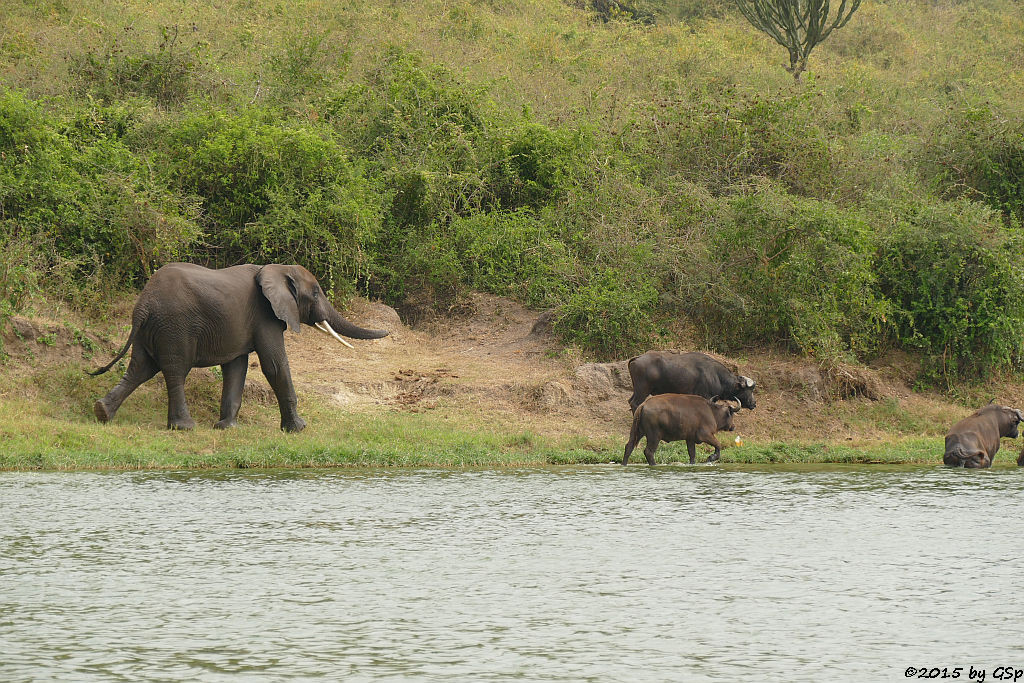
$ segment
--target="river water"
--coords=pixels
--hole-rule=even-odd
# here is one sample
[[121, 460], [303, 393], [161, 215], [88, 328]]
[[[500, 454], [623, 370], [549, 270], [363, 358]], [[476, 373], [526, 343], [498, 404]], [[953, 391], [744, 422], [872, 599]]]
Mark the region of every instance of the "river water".
[[0, 473], [0, 681], [99, 681], [344, 679], [454, 681], [903, 680], [908, 668], [961, 667], [992, 673], [1000, 666], [1024, 667], [1022, 588], [1024, 470], [955, 471], [937, 467], [845, 467], [639, 466], [633, 465], [499, 471], [295, 471], [196, 473]]

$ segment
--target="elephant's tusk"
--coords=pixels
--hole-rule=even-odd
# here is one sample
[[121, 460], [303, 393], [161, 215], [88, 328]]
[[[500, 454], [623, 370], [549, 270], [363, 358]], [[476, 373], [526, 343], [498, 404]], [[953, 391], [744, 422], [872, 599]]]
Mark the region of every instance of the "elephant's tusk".
[[315, 324], [315, 327], [326, 334], [334, 337], [338, 341], [349, 348], [355, 348], [343, 338], [342, 338], [325, 320]]

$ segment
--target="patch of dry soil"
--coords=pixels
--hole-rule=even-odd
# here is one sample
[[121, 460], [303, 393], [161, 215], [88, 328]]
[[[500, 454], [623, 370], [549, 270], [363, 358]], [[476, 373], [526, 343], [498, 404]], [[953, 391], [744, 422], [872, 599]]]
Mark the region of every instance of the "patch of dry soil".
[[[392, 330], [389, 338], [354, 342], [355, 350], [344, 349], [335, 341], [304, 327], [302, 335], [288, 335], [289, 355], [297, 390], [325, 394], [342, 410], [436, 410], [473, 415], [508, 428], [522, 428], [553, 435], [621, 436], [624, 442], [632, 419], [627, 403], [632, 390], [625, 359], [610, 363], [585, 363], [564, 348], [551, 333], [547, 315], [501, 297], [474, 294], [467, 314], [431, 320], [411, 328], [403, 324], [396, 311], [382, 304], [355, 300], [347, 316], [361, 326]], [[922, 434], [943, 434], [946, 426], [970, 412], [949, 404], [942, 396], [914, 393], [909, 386], [917, 370], [908, 358], [894, 355], [875, 367], [851, 366], [822, 367], [808, 359], [763, 352], [736, 359], [704, 351], [758, 383], [758, 409], [737, 414], [737, 432], [748, 438], [768, 440], [874, 441], [917, 429]], [[921, 415], [920, 425], [901, 423], [889, 413]], [[262, 381], [261, 373], [249, 375]]]
[[[573, 435], [626, 438], [632, 417], [627, 404], [632, 390], [625, 359], [610, 363], [588, 363], [564, 348], [550, 332], [549, 316], [500, 297], [476, 293], [463, 313], [406, 326], [391, 307], [356, 298], [346, 316], [359, 326], [388, 329], [392, 334], [380, 340], [354, 340], [352, 350], [306, 326], [300, 334], [286, 333], [291, 371], [299, 394], [319, 394], [340, 411], [438, 411], [475, 424], [489, 424], [509, 430], [522, 429], [553, 436]], [[741, 411], [736, 418], [737, 432], [749, 440], [861, 442], [883, 440], [896, 435], [941, 435], [949, 425], [971, 412], [939, 395], [911, 391], [916, 368], [911, 357], [895, 354], [869, 367], [837, 365], [823, 367], [808, 359], [762, 351], [736, 359], [709, 353], [727, 366], [758, 381], [756, 411]], [[41, 366], [53, 366], [74, 360], [93, 367], [106, 363], [119, 349], [124, 339], [117, 331], [104, 341], [53, 321], [15, 318], [4, 333], [5, 349], [13, 357], [14, 372], [31, 373]], [[247, 399], [271, 404], [274, 399], [253, 355], [246, 390]], [[1024, 396], [1011, 379], [991, 382], [996, 401], [1019, 406]], [[95, 347], [91, 358], [82, 347]]]

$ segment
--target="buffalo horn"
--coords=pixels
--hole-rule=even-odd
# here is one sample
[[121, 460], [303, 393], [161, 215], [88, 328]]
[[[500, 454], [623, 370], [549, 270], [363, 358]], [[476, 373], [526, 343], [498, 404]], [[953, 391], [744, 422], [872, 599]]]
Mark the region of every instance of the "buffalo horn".
[[1022, 413], [1022, 411], [1018, 409], [1014, 409], [1014, 411], [1017, 416], [1019, 422], [1024, 422], [1024, 413]]
[[755, 387], [755, 382], [751, 378], [744, 376], [740, 376], [740, 380], [741, 379], [744, 387], [751, 388]]
[[344, 339], [324, 320], [314, 325], [314, 327], [325, 334], [333, 337], [348, 348], [355, 348]]

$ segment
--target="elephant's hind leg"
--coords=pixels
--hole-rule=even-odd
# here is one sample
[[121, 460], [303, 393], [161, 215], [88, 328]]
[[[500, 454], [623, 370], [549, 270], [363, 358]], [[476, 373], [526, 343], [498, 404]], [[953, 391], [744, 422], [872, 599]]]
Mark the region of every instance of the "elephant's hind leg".
[[190, 367], [183, 372], [176, 369], [163, 369], [168, 395], [168, 417], [167, 428], [173, 430], [190, 430], [195, 428], [195, 423], [190, 414], [185, 397], [184, 384]]
[[228, 363], [221, 365], [223, 380], [221, 403], [220, 419], [215, 425], [215, 429], [226, 429], [236, 424], [248, 367], [249, 354], [243, 354]]
[[93, 408], [95, 416], [102, 423], [106, 423], [113, 418], [123, 401], [140, 385], [154, 376], [158, 371], [156, 364], [147, 352], [137, 347], [133, 347], [131, 359], [126, 373], [117, 385], [105, 396], [95, 402]]

